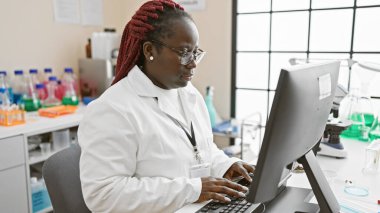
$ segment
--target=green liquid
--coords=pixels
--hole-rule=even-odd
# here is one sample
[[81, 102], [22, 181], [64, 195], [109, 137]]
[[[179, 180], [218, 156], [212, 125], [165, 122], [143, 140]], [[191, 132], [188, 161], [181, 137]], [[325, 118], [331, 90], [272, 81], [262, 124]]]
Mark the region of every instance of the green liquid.
[[377, 131], [370, 131], [369, 136], [369, 137], [371, 141], [378, 139], [380, 139], [380, 130], [375, 130]]
[[77, 96], [74, 96], [70, 97], [63, 97], [62, 102], [63, 105], [71, 105], [75, 106], [79, 104], [79, 100], [78, 100]]
[[[350, 115], [350, 119], [353, 123], [349, 128], [342, 132], [340, 136], [344, 138], [359, 140], [365, 142], [371, 141], [368, 134], [370, 126], [371, 127], [374, 120], [374, 116], [373, 114], [365, 113], [363, 114], [357, 113]], [[365, 126], [362, 125], [363, 121], [363, 116], [364, 118], [364, 122]]]
[[25, 107], [25, 111], [29, 111], [27, 112], [33, 111], [37, 111], [41, 106], [40, 100], [38, 99], [27, 98], [23, 98], [23, 102]]
[[373, 123], [374, 119], [374, 115], [372, 114], [367, 113], [363, 114], [364, 116], [365, 124], [367, 127], [371, 127]]

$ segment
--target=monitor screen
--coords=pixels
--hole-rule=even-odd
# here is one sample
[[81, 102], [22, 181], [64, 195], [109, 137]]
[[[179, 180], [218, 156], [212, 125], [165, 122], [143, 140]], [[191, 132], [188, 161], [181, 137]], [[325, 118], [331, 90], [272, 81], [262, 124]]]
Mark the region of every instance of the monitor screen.
[[[340, 62], [330, 62], [321, 64], [307, 64], [294, 66], [281, 70], [280, 76], [263, 140], [262, 148], [261, 148], [254, 175], [247, 198], [248, 201], [254, 203], [264, 203], [270, 201], [280, 194], [279, 190], [285, 171], [289, 170], [288, 165], [310, 153], [312, 149], [318, 142], [323, 134], [325, 127], [332, 105], [338, 78]], [[328, 187], [328, 190], [322, 189], [322, 195], [328, 197], [322, 199], [332, 200], [332, 208], [338, 208], [336, 200], [326, 181], [319, 181], [324, 178], [322, 174], [316, 174], [318, 183], [323, 188]], [[312, 170], [316, 173], [322, 173], [318, 165], [313, 165], [311, 169], [305, 167], [309, 180], [310, 178], [307, 170]], [[314, 183], [310, 182], [318, 201], [320, 201], [313, 187]], [[314, 167], [318, 167], [315, 171]]]

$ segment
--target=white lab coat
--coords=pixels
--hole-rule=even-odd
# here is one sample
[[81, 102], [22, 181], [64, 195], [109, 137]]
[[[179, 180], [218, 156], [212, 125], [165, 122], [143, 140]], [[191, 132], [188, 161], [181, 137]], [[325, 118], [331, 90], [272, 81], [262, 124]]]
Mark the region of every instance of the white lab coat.
[[[111, 87], [100, 97], [87, 106], [85, 117], [79, 125], [78, 137], [82, 152], [80, 160], [80, 175], [84, 199], [89, 209], [95, 212], [173, 212], [185, 205], [194, 202], [199, 198], [201, 190], [201, 178], [190, 178], [190, 168], [194, 161], [194, 153], [191, 143], [184, 132], [168, 115], [174, 117], [185, 126], [189, 126], [177, 112], [171, 108], [169, 104], [160, 101], [153, 84], [136, 65], [126, 77]], [[239, 159], [228, 158], [214, 143], [207, 110], [203, 99], [199, 92], [189, 83], [188, 86], [179, 89], [179, 95], [184, 107], [185, 115], [192, 121], [198, 147], [204, 154], [204, 160], [211, 162], [211, 176], [222, 177], [231, 165]]]

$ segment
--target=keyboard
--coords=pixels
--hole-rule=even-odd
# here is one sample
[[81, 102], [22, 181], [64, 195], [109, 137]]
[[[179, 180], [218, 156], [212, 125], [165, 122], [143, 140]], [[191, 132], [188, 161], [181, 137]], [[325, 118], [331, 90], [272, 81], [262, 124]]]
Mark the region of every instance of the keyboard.
[[[244, 199], [246, 198], [241, 198], [229, 197], [232, 201], [228, 203], [221, 203], [216, 201], [212, 201], [207, 204], [196, 212], [199, 213], [203, 213], [207, 212], [212, 213], [225, 213], [236, 212], [240, 213], [251, 212], [262, 212], [263, 208], [263, 205], [259, 204], [254, 204], [249, 202]], [[237, 182], [241, 185], [248, 187], [250, 183], [244, 179], [242, 179]]]

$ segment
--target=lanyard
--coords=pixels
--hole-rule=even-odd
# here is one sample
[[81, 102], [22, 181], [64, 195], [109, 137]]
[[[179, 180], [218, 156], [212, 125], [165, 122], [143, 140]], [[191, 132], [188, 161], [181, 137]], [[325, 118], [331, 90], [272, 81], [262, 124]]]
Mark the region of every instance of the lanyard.
[[184, 131], [186, 135], [193, 147], [194, 155], [195, 153], [195, 159], [199, 162], [197, 163], [201, 163], [203, 162], [200, 156], [199, 151], [197, 147], [196, 140], [192, 123], [191, 121], [191, 136], [188, 132], [181, 124], [179, 121], [171, 117], [181, 128]]

